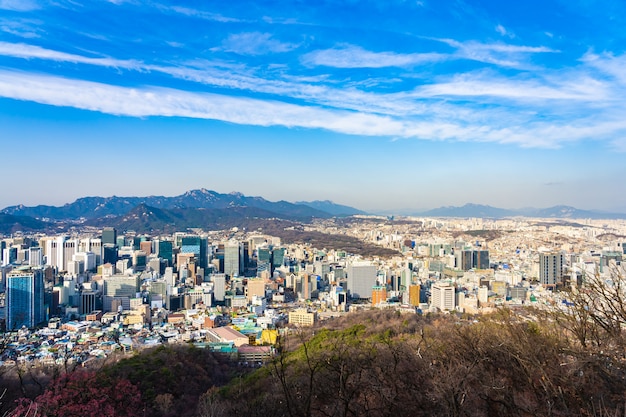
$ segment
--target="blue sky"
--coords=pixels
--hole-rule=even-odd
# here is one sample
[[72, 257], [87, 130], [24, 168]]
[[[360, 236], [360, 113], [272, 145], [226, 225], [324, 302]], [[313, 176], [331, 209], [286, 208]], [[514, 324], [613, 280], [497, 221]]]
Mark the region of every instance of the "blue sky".
[[0, 192], [0, 206], [48, 204], [60, 205], [86, 195], [177, 195], [196, 187], [290, 201], [326, 199], [368, 210], [424, 209], [471, 202], [507, 208], [571, 205], [581, 208], [626, 212], [626, 7], [625, 1], [551, 0], [517, 2], [441, 0], [401, 1], [166, 1], [0, 0], [0, 165], [5, 176]]

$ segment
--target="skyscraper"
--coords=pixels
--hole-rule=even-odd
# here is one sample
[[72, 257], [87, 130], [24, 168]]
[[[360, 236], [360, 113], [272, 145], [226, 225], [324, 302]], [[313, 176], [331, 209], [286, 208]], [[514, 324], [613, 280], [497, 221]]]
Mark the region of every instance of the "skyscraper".
[[167, 266], [173, 266], [173, 241], [159, 240], [158, 243], [158, 256], [163, 260], [167, 261]]
[[540, 269], [539, 271], [541, 284], [548, 286], [553, 286], [562, 281], [563, 275], [563, 267], [564, 259], [563, 254], [554, 252], [552, 253], [544, 253], [540, 254]]
[[13, 330], [18, 329], [24, 326], [32, 328], [46, 319], [44, 307], [44, 283], [42, 270], [38, 269], [22, 268], [7, 274], [6, 297], [6, 316], [7, 330]]
[[224, 273], [231, 277], [240, 275], [242, 271], [241, 270], [240, 243], [229, 243], [224, 248]]
[[472, 254], [472, 264], [473, 268], [480, 269], [489, 269], [490, 264], [489, 261], [489, 250], [474, 250]]
[[185, 254], [193, 254], [197, 260], [200, 267], [206, 269], [208, 261], [207, 252], [207, 239], [199, 236], [181, 236], [180, 239], [180, 253]]
[[369, 298], [373, 288], [376, 284], [377, 276], [377, 270], [376, 266], [372, 265], [368, 262], [355, 262], [347, 266], [347, 288], [352, 298]]
[[117, 232], [115, 228], [111, 227], [105, 227], [103, 230], [102, 234], [102, 238], [101, 240], [103, 245], [108, 244], [117, 245]]
[[455, 288], [446, 282], [439, 282], [432, 285], [431, 290], [431, 306], [436, 307], [442, 311], [449, 310], [453, 310], [455, 307]]

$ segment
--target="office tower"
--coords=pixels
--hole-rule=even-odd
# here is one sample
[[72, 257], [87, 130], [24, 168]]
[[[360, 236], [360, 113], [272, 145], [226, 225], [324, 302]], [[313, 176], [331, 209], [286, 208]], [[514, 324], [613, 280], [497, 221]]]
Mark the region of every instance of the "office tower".
[[117, 238], [118, 238], [116, 229], [112, 227], [105, 227], [103, 230], [101, 239], [102, 245], [109, 244], [114, 246], [118, 244]]
[[83, 262], [84, 267], [84, 271], [92, 271], [96, 269], [96, 255], [92, 252], [79, 252], [74, 254], [71, 261], [78, 262]]
[[198, 266], [206, 269], [208, 261], [207, 252], [207, 240], [199, 236], [179, 236], [180, 242], [180, 254], [193, 254], [198, 262]]
[[173, 266], [173, 242], [171, 241], [159, 240], [157, 245], [158, 249], [158, 256], [163, 260], [167, 261], [167, 266]]
[[243, 272], [241, 266], [241, 247], [239, 243], [233, 242], [225, 245], [224, 250], [224, 273], [230, 277], [239, 276]]
[[223, 302], [225, 298], [226, 278], [225, 274], [213, 274], [209, 277], [214, 284], [213, 291], [214, 297], [216, 302]]
[[165, 299], [167, 295], [167, 288], [168, 284], [167, 284], [164, 279], [163, 281], [154, 281], [150, 283], [149, 292], [150, 294], [155, 295], [161, 295], [163, 299]]
[[262, 272], [267, 271], [271, 272], [272, 269], [271, 264], [271, 250], [267, 247], [259, 247], [257, 250], [257, 276], [259, 276]]
[[65, 236], [59, 236], [53, 239], [46, 239], [46, 265], [50, 266], [55, 267], [59, 270], [63, 270], [64, 248], [64, 243], [68, 238]]
[[[272, 258], [271, 262], [272, 266], [272, 273], [276, 267], [277, 268], [278, 268], [282, 266], [284, 262], [285, 254], [285, 249], [283, 248], [273, 248], [272, 253]], [[324, 276], [322, 273], [322, 277]]]
[[549, 286], [553, 286], [558, 283], [562, 282], [564, 258], [562, 254], [558, 253], [547, 253], [545, 254], [540, 254], [540, 271], [539, 269], [540, 277], [540, 283]]
[[96, 303], [96, 293], [92, 291], [84, 291], [80, 294], [79, 313], [81, 315], [85, 315], [97, 310]]
[[457, 249], [455, 252], [455, 264], [456, 268], [465, 271], [472, 269], [473, 265], [472, 266], [473, 258], [473, 250], [465, 250]]
[[138, 250], [140, 249], [140, 245], [143, 240], [145, 240], [146, 239], [139, 236], [133, 236], [131, 239], [131, 245], [133, 250]]
[[489, 261], [489, 250], [474, 250], [472, 253], [472, 264], [473, 268], [480, 269], [489, 269], [490, 264]]
[[177, 278], [173, 271], [173, 267], [166, 267], [165, 269], [163, 278], [170, 289], [176, 285], [176, 278]]
[[267, 247], [259, 247], [257, 251], [257, 262], [260, 263], [270, 263], [271, 257], [271, 252], [269, 248]]
[[42, 266], [43, 264], [43, 255], [42, 248], [40, 247], [32, 247], [27, 250], [29, 251], [28, 260], [30, 266]]
[[84, 238], [79, 240], [78, 245], [76, 251], [77, 253], [86, 252], [92, 252], [95, 256], [95, 262], [96, 266], [101, 265], [102, 263], [102, 257], [103, 253], [102, 252], [103, 248], [101, 239]]
[[140, 242], [140, 250], [146, 253], [146, 255], [148, 255], [152, 254], [152, 242], [148, 240]]
[[147, 263], [147, 257], [146, 253], [140, 250], [135, 250], [132, 255], [132, 261], [133, 269], [136, 271], [144, 271]]
[[370, 296], [372, 287], [376, 286], [377, 274], [377, 270], [376, 266], [372, 265], [368, 262], [355, 262], [348, 265], [346, 272], [347, 274], [347, 290], [352, 298], [367, 298]]
[[258, 279], [248, 279], [246, 289], [246, 295], [249, 302], [253, 297], [256, 296], [260, 298], [265, 298], [265, 280], [256, 278]]
[[386, 287], [382, 286], [374, 286], [372, 289], [372, 306], [375, 306], [380, 304], [386, 302], [387, 298], [387, 291]]
[[119, 299], [122, 303], [124, 309], [130, 309], [130, 298], [134, 298], [139, 290], [139, 286], [140, 282], [139, 275], [128, 276], [124, 275], [116, 275], [104, 278], [104, 289], [103, 293], [104, 297], [104, 311], [112, 311], [112, 303], [114, 299]]
[[307, 273], [302, 273], [297, 277], [296, 284], [296, 292], [300, 300], [301, 299], [306, 300], [311, 298], [312, 286], [311, 280], [311, 276]]
[[111, 244], [104, 244], [103, 249], [103, 258], [102, 263], [105, 264], [109, 263], [110, 264], [115, 264], [118, 260], [118, 250], [116, 246]]
[[408, 287], [409, 293], [409, 304], [413, 306], [419, 306], [420, 302], [420, 298], [421, 286], [419, 285], [411, 285]]
[[449, 310], [453, 310], [455, 307], [455, 288], [446, 282], [440, 282], [432, 285], [431, 290], [431, 306], [437, 308], [442, 311]]
[[10, 272], [7, 276], [6, 289], [6, 318], [7, 330], [15, 330], [25, 326], [31, 329], [46, 319], [44, 305], [44, 289], [43, 272], [39, 269], [24, 268]]

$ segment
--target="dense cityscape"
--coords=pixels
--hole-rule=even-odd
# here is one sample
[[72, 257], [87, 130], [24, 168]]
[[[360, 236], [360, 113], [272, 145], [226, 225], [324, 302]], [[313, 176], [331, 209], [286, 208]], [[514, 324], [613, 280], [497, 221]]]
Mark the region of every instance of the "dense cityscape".
[[410, 218], [394, 219], [362, 215], [350, 222], [323, 218], [304, 227], [332, 235], [348, 235], [393, 251], [398, 254], [382, 258], [300, 244], [286, 244], [278, 237], [236, 228], [218, 231], [187, 231], [166, 235], [147, 235], [106, 227], [101, 230], [83, 230], [72, 235], [16, 235], [2, 239], [3, 325], [10, 342], [2, 355], [3, 366], [18, 366], [24, 363], [55, 364], [67, 359], [64, 355], [71, 351], [71, 360], [82, 364], [117, 351], [131, 351], [164, 343], [191, 342], [217, 352], [226, 352], [236, 361], [259, 364], [271, 358], [279, 330], [295, 326], [310, 326], [318, 321], [365, 309], [390, 309], [408, 314], [447, 313], [487, 313], [499, 308], [568, 306], [568, 289], [581, 285], [585, 277], [597, 275], [609, 280], [616, 272], [622, 274], [626, 220], [484, 219], [442, 219]]

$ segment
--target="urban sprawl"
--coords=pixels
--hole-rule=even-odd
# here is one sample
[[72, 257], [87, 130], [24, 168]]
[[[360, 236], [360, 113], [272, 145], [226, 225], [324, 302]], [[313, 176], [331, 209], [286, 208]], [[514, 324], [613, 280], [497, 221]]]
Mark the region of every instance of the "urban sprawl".
[[567, 311], [571, 289], [583, 287], [587, 276], [596, 276], [608, 282], [617, 274], [623, 276], [622, 259], [626, 251], [626, 220], [484, 219], [438, 219], [416, 218], [390, 219], [372, 216], [354, 216], [353, 221], [319, 220], [302, 227], [330, 235], [347, 235], [397, 252], [397, 256], [365, 257], [343, 250], [311, 247], [305, 244], [288, 244], [259, 230], [187, 231], [165, 236], [137, 234], [112, 228], [78, 230], [70, 234], [53, 236], [17, 234], [0, 240], [2, 290], [0, 305], [5, 346], [0, 359], [5, 367], [23, 363], [50, 365], [71, 361], [81, 365], [116, 352], [128, 352], [164, 343], [190, 343], [228, 355], [243, 364], [257, 365], [271, 358], [280, 332], [364, 309], [393, 309], [403, 314], [480, 314], [504, 307], [514, 310], [530, 305], [539, 308], [557, 308]]

